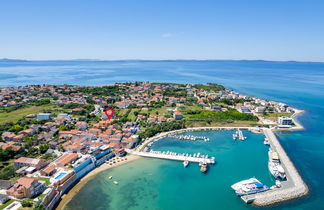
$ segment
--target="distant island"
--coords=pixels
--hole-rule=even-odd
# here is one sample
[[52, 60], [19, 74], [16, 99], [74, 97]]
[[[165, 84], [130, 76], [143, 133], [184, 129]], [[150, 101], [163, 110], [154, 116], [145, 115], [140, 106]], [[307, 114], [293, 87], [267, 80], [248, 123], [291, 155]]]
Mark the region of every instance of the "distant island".
[[[23, 207], [45, 208], [50, 209], [55, 207], [61, 196], [83, 177], [91, 171], [97, 170], [103, 164], [113, 158], [117, 162], [135, 159], [131, 156], [125, 156], [127, 152], [145, 145], [161, 133], [190, 128], [252, 127], [259, 129], [290, 130], [304, 129], [294, 117], [302, 111], [280, 102], [271, 101], [245, 95], [213, 83], [201, 84], [154, 83], [146, 82], [129, 82], [100, 86], [60, 85], [32, 85], [12, 87], [2, 87], [0, 95], [0, 158], [1, 162], [0, 177], [0, 185], [7, 186], [5, 194], [0, 194], [4, 201], [0, 207], [4, 208], [10, 205], [18, 199]], [[108, 108], [112, 108], [115, 113], [109, 121], [103, 111]]]

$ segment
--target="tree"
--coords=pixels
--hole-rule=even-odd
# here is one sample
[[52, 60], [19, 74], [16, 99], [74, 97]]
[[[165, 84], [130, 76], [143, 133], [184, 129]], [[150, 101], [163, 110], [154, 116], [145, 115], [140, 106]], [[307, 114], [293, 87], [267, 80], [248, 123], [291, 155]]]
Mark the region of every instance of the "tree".
[[43, 144], [39, 146], [39, 152], [40, 154], [44, 154], [49, 148], [49, 145], [47, 144]]
[[24, 207], [32, 207], [33, 203], [29, 200], [25, 199], [21, 201], [21, 205]]

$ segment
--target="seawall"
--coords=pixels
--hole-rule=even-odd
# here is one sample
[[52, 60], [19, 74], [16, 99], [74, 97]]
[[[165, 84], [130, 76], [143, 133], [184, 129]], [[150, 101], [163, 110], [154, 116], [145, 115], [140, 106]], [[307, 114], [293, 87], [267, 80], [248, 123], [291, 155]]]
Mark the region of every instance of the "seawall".
[[260, 206], [267, 206], [271, 205], [285, 201], [301, 197], [308, 194], [309, 190], [307, 186], [304, 182], [302, 178], [282, 147], [280, 143], [275, 135], [271, 129], [264, 129], [264, 134], [269, 140], [271, 146], [278, 154], [280, 158], [282, 165], [285, 170], [287, 177], [287, 181], [282, 181], [282, 187], [274, 189], [261, 193], [256, 194], [254, 198], [253, 205]]

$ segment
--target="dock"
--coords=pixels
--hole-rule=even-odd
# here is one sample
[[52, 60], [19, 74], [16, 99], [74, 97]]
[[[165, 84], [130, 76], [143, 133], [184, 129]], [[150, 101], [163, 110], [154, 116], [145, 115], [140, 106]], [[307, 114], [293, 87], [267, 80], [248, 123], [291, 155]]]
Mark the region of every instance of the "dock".
[[253, 198], [253, 204], [257, 206], [267, 206], [275, 204], [280, 202], [289, 200], [301, 197], [308, 194], [309, 190], [307, 186], [302, 179], [294, 165], [289, 158], [275, 135], [271, 129], [263, 129], [264, 134], [269, 140], [269, 142], [273, 150], [277, 152], [281, 161], [281, 163], [286, 173], [287, 180], [281, 182], [282, 186], [281, 188], [277, 188], [253, 195], [249, 200]]
[[209, 159], [208, 155], [198, 155], [198, 157], [195, 157], [191, 155], [187, 154], [180, 154], [173, 152], [169, 152], [153, 151], [149, 152], [130, 150], [132, 149], [125, 149], [126, 152], [130, 154], [137, 155], [139, 156], [152, 158], [165, 159], [179, 161], [184, 161], [200, 163], [213, 164], [215, 164], [215, 159], [214, 157], [210, 157]]

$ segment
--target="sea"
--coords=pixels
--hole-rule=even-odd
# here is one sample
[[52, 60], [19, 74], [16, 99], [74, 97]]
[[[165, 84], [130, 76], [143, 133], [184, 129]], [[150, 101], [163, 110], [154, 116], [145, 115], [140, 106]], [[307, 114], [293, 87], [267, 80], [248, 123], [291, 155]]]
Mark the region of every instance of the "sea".
[[[279, 140], [310, 189], [310, 194], [305, 197], [270, 207], [272, 209], [324, 209], [324, 76], [324, 63], [308, 62], [237, 61], [225, 60], [208, 60], [200, 61], [192, 60], [148, 61], [134, 60], [112, 61], [79, 60], [63, 61], [38, 61], [0, 60], [0, 86], [15, 86], [35, 84], [58, 84], [103, 85], [118, 82], [139, 81], [186, 83], [217, 83], [241, 93], [270, 100], [279, 101], [306, 111], [297, 118], [304, 126], [305, 130], [293, 132], [282, 132], [276, 133]], [[266, 184], [271, 186], [274, 181], [267, 169], [267, 149], [263, 142], [263, 135], [247, 132], [243, 133], [248, 137], [246, 141], [233, 141], [229, 131], [195, 133], [195, 135], [202, 135], [210, 137], [210, 142], [187, 142], [166, 138], [153, 144], [151, 149], [167, 151], [207, 154], [216, 158], [216, 165], [210, 166], [207, 174], [202, 174], [197, 164], [192, 163], [185, 169], [181, 162], [144, 158], [101, 173], [87, 183], [67, 205], [65, 209], [101, 209], [124, 210], [157, 209], [161, 210], [176, 209], [258, 209], [242, 202], [230, 188], [231, 184], [246, 178], [255, 177]], [[113, 180], [118, 181], [118, 185], [113, 184], [109, 177], [113, 175]]]

